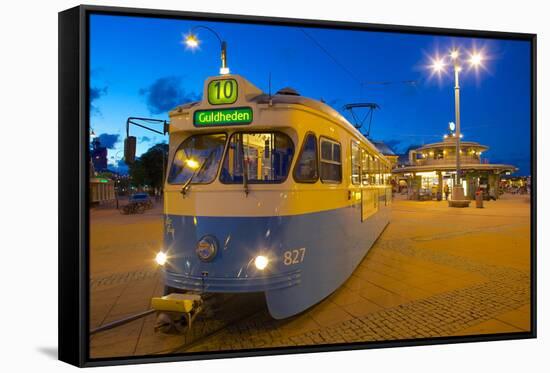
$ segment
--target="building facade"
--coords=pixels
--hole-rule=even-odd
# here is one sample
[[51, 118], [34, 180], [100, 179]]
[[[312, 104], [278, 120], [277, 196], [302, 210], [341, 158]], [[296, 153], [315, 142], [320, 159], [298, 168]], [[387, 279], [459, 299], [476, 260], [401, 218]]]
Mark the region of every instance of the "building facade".
[[398, 162], [398, 158], [399, 156], [395, 154], [393, 150], [385, 143], [383, 141], [371, 140], [369, 139], [374, 146], [390, 161], [391, 167], [393, 169], [397, 166]]
[[[409, 151], [407, 163], [398, 164], [392, 171], [400, 190], [405, 190], [410, 199], [436, 199], [445, 198], [445, 190], [451, 190], [455, 183], [456, 169], [456, 138], [454, 133], [445, 134], [443, 141], [425, 145]], [[465, 193], [468, 198], [474, 199], [476, 190], [481, 189], [486, 197], [498, 198], [500, 181], [501, 177], [517, 171], [515, 166], [504, 164], [492, 164], [482, 157], [483, 152], [489, 150], [487, 146], [471, 141], [461, 141], [460, 148], [461, 180]]]
[[92, 140], [91, 157], [95, 171], [100, 172], [107, 170], [107, 148], [101, 145], [100, 141], [98, 137], [97, 137]]
[[95, 206], [116, 201], [115, 189], [115, 185], [113, 180], [107, 178], [101, 177], [94, 177], [90, 179], [89, 185], [90, 189], [90, 205]]

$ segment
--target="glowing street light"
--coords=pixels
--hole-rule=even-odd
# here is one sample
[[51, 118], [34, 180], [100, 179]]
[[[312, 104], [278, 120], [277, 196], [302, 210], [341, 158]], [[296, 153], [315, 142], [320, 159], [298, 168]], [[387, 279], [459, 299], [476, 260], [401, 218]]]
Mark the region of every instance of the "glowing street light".
[[231, 73], [227, 65], [227, 43], [221, 39], [220, 35], [210, 27], [200, 25], [192, 28], [189, 33], [185, 36], [184, 41], [185, 45], [189, 48], [193, 50], [199, 48], [200, 41], [196, 33], [196, 29], [204, 29], [214, 34], [220, 43], [221, 51], [221, 61], [220, 74], [225, 75]]
[[[460, 178], [461, 167], [460, 160], [460, 143], [463, 136], [460, 132], [460, 90], [459, 77], [464, 61], [460, 60], [461, 53], [459, 49], [455, 48], [450, 51], [448, 55], [450, 62], [449, 64], [453, 66], [455, 86], [454, 85], [455, 97], [455, 122], [450, 124], [451, 131], [455, 130], [452, 137], [456, 138], [456, 169], [455, 184], [453, 188], [451, 200], [464, 200], [464, 192]], [[468, 55], [470, 55], [468, 62], [471, 67], [477, 68], [482, 65], [484, 58], [482, 54], [478, 51], [474, 51]], [[439, 58], [433, 59], [431, 67], [434, 72], [439, 73], [445, 70], [446, 62], [444, 58]]]
[[196, 35], [192, 34], [188, 34], [185, 38], [185, 44], [191, 49], [195, 49], [199, 47], [199, 40]]
[[434, 59], [431, 66], [434, 71], [438, 73], [444, 70], [445, 66], [444, 60], [442, 59], [436, 59], [435, 61]]
[[459, 51], [456, 49], [455, 49], [451, 51], [450, 56], [452, 60], [456, 60], [459, 56]]
[[483, 60], [483, 55], [477, 51], [470, 56], [470, 60], [469, 61], [471, 65], [471, 66], [476, 67], [481, 65]]

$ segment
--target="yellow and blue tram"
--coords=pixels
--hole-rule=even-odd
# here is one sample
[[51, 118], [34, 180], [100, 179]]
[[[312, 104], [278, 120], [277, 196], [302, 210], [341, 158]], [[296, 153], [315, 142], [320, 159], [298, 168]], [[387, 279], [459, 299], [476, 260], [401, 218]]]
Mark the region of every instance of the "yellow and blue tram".
[[336, 111], [322, 102], [301, 96], [292, 89], [284, 89], [273, 95], [266, 94], [239, 75], [224, 75], [206, 79], [202, 101], [181, 105], [170, 112], [169, 143], [169, 165], [164, 188], [164, 247], [157, 256], [164, 265], [165, 293], [185, 292], [194, 294], [264, 292], [269, 313], [276, 319], [288, 318], [312, 306], [336, 290], [352, 273], [388, 223], [391, 203], [390, 163], [364, 136]]

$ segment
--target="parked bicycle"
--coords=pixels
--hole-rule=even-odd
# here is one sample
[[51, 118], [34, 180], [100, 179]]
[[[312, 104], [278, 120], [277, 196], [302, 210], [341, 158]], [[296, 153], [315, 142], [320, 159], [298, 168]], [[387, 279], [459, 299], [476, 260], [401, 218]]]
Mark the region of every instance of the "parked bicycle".
[[132, 214], [143, 214], [145, 211], [147, 207], [144, 203], [138, 202], [131, 202], [121, 208], [120, 210], [121, 214], [127, 215]]

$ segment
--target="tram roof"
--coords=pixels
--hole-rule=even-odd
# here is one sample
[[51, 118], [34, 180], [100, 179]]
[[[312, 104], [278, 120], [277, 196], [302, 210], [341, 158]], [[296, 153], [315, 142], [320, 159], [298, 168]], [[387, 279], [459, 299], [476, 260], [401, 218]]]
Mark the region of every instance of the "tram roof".
[[240, 93], [239, 98], [233, 105], [238, 106], [259, 104], [280, 105], [301, 105], [323, 114], [334, 122], [337, 123], [359, 138], [370, 145], [371, 150], [384, 156], [382, 152], [356, 128], [342, 115], [324, 102], [297, 94], [284, 94], [278, 93], [291, 90], [290, 88], [286, 88], [272, 95], [267, 94], [261, 90], [245, 78], [239, 75], [224, 75], [211, 77], [205, 80], [202, 100], [183, 104], [178, 106], [169, 112], [169, 116], [173, 118], [190, 111], [208, 108], [213, 108], [205, 98], [208, 94], [208, 86], [211, 81], [223, 79], [234, 79], [238, 81]]

